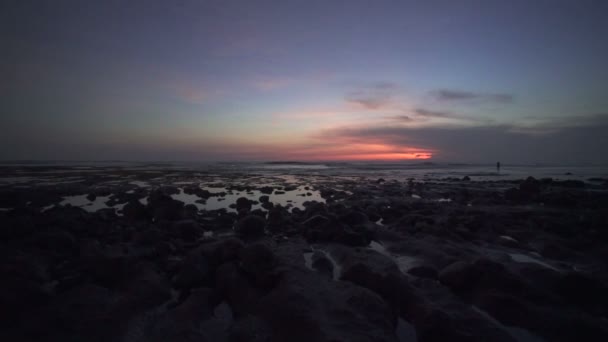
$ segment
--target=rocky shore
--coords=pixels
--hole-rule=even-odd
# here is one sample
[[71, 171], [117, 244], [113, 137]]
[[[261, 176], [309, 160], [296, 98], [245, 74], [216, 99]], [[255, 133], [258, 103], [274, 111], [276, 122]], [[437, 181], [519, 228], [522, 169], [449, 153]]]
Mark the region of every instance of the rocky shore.
[[473, 181], [469, 177], [431, 180], [293, 175], [214, 174], [189, 171], [140, 171], [118, 170], [95, 172], [79, 170], [60, 175], [33, 168], [16, 176], [13, 169], [3, 169], [3, 176], [16, 178], [0, 186], [0, 339], [4, 341], [482, 341], [608, 341], [608, 181], [604, 179], [577, 180], [527, 179], [512, 181]]

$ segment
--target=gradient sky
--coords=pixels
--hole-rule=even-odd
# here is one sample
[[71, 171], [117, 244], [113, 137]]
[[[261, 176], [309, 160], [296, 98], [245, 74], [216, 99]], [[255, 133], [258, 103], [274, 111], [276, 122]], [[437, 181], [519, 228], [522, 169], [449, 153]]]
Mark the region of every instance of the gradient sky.
[[436, 161], [526, 163], [608, 163], [608, 1], [510, 0], [446, 1], [229, 1], [168, 1], [4, 0], [0, 6], [0, 159], [123, 160], [321, 160], [416, 159], [431, 158]]

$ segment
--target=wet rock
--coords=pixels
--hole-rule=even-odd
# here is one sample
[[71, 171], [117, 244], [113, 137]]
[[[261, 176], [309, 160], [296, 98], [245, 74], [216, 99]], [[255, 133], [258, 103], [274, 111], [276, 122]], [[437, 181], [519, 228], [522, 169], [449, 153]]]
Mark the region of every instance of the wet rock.
[[266, 220], [260, 216], [254, 215], [250, 215], [245, 217], [238, 221], [235, 228], [238, 235], [244, 238], [254, 238], [263, 236], [266, 225]]
[[269, 203], [269, 196], [265, 195], [259, 197], [259, 202], [262, 203]]

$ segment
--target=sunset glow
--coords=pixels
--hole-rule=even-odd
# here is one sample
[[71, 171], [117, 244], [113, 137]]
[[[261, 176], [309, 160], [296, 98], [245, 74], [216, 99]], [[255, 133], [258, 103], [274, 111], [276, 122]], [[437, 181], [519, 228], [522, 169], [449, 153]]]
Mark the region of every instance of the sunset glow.
[[185, 0], [178, 3], [155, 1], [111, 2], [13, 1], [9, 11], [0, 11], [5, 55], [0, 61], [0, 71], [7, 77], [0, 100], [2, 107], [0, 157], [7, 160], [36, 159], [87, 160], [91, 159], [205, 161], [260, 160], [435, 160], [473, 162], [507, 161], [533, 163], [569, 160], [592, 162], [607, 157], [589, 153], [589, 146], [605, 146], [608, 102], [604, 87], [607, 76], [608, 45], [604, 41], [608, 32], [601, 1], [588, 6], [578, 1], [532, 2], [488, 1], [476, 2], [474, 11], [456, 1], [395, 1], [301, 2], [203, 1]]

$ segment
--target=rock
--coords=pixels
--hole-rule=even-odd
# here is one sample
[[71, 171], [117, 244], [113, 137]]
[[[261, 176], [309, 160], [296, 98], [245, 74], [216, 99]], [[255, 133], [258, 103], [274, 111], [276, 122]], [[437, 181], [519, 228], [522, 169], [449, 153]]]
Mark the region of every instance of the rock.
[[266, 225], [266, 220], [260, 216], [254, 215], [248, 215], [237, 222], [236, 227], [236, 231], [238, 235], [244, 238], [255, 238], [263, 236]]
[[126, 219], [131, 220], [146, 220], [148, 217], [148, 213], [145, 206], [140, 202], [136, 200], [132, 200], [125, 205], [122, 210], [123, 215]]
[[408, 273], [417, 277], [433, 279], [438, 279], [438, 273], [436, 269], [432, 267], [428, 266], [414, 266], [408, 270]]
[[495, 291], [491, 291], [482, 294], [475, 299], [475, 305], [476, 305], [504, 324], [510, 326], [520, 326], [529, 327], [531, 322], [525, 322], [530, 320], [530, 310], [526, 304], [517, 297]]
[[216, 271], [216, 288], [231, 307], [236, 316], [240, 317], [248, 315], [255, 315], [258, 309], [258, 303], [263, 296], [263, 292], [251, 285], [245, 275], [240, 272], [238, 266], [233, 262], [222, 264]]
[[65, 231], [58, 230], [60, 231], [50, 231], [38, 233], [33, 236], [29, 239], [30, 243], [43, 250], [51, 252], [55, 254], [64, 255], [68, 255], [73, 254], [79, 250], [76, 240], [73, 235]]
[[200, 237], [202, 228], [200, 226], [196, 221], [192, 220], [180, 220], [173, 223], [172, 229], [177, 232], [182, 239], [186, 241], [193, 241]]
[[471, 181], [471, 178], [467, 175], [468, 176], [464, 176], [462, 179], [462, 181]]
[[184, 206], [183, 202], [172, 199], [171, 196], [167, 195], [160, 190], [154, 190], [150, 195], [148, 199], [148, 203], [147, 207], [152, 216], [157, 220], [179, 220], [182, 216], [182, 210]]
[[21, 328], [28, 337], [21, 340], [28, 340], [81, 341], [85, 340], [97, 342], [119, 340], [123, 330], [120, 322], [116, 319], [114, 314], [117, 298], [106, 288], [90, 284], [84, 284], [58, 295], [46, 306], [32, 313], [30, 318], [24, 322], [25, 326]]
[[240, 250], [239, 256], [241, 269], [247, 274], [257, 288], [264, 290], [268, 290], [274, 287], [280, 275], [275, 270], [278, 262], [276, 257], [269, 247], [261, 243], [257, 243], [248, 246]]
[[608, 287], [599, 280], [587, 274], [576, 272], [571, 272], [565, 274], [558, 279], [556, 286], [556, 292], [564, 298], [568, 302], [596, 314], [604, 314], [608, 313], [608, 299], [606, 295], [608, 292]]
[[262, 203], [269, 203], [269, 196], [265, 195], [259, 197], [259, 202]]
[[[171, 341], [227, 341], [227, 335], [224, 327], [214, 320], [213, 315], [215, 306], [219, 304], [219, 298], [216, 292], [206, 288], [192, 291], [188, 297], [184, 302], [168, 311], [144, 329], [142, 341], [158, 342]], [[209, 322], [218, 324], [208, 324]]]
[[351, 226], [361, 225], [366, 223], [370, 221], [369, 220], [366, 214], [360, 211], [352, 210], [347, 213], [347, 214], [340, 217], [340, 221], [347, 224]]
[[530, 197], [539, 194], [541, 189], [541, 182], [532, 177], [528, 177], [526, 180], [519, 184], [519, 189], [522, 193], [528, 197]]
[[241, 197], [237, 199], [236, 204], [236, 208], [237, 212], [248, 212], [251, 210], [252, 206], [252, 204], [250, 200], [249, 200], [245, 197]]
[[[259, 189], [261, 193], [267, 194], [269, 195], [270, 193], [271, 195], [274, 190], [274, 188], [269, 186], [264, 186], [266, 187], [262, 187]], [[260, 201], [260, 202], [264, 203], [261, 201]]]
[[93, 283], [110, 289], [115, 289], [123, 287], [126, 282], [132, 275], [136, 268], [132, 259], [122, 256], [104, 256], [90, 261], [88, 265], [89, 271], [89, 275]]
[[188, 290], [192, 288], [199, 287], [211, 284], [210, 266], [206, 258], [202, 254], [194, 252], [195, 253], [191, 253], [181, 266], [179, 271], [174, 279], [173, 284], [176, 289], [183, 290]]
[[326, 255], [318, 251], [315, 251], [312, 256], [312, 267], [320, 273], [330, 279], [333, 279], [334, 268], [333, 264], [326, 256]]
[[441, 283], [449, 287], [457, 292], [462, 291], [469, 289], [474, 281], [475, 275], [474, 276], [472, 265], [469, 263], [461, 261], [457, 261], [449, 265], [440, 271], [438, 277]]
[[331, 220], [326, 217], [321, 215], [314, 215], [308, 219], [303, 222], [302, 224], [308, 228], [319, 228], [324, 226], [328, 224]]
[[238, 259], [240, 252], [244, 247], [244, 243], [239, 239], [233, 237], [213, 243], [204, 244], [200, 248], [200, 252], [209, 262], [213, 269], [224, 263], [235, 261]]
[[508, 294], [515, 294], [519, 295], [529, 291], [522, 280], [517, 276], [509, 271], [501, 264], [485, 258], [480, 258], [471, 263], [458, 261], [446, 267], [439, 274], [439, 279], [441, 283], [447, 286], [456, 293], [463, 296], [468, 297], [492, 290], [499, 290]]
[[288, 273], [274, 290], [262, 299], [259, 306], [260, 317], [266, 320], [271, 331], [273, 341], [359, 341], [396, 342], [395, 331], [395, 319], [389, 307], [380, 297], [368, 290], [346, 282], [337, 282], [321, 278], [313, 273], [301, 271], [293, 271]]

